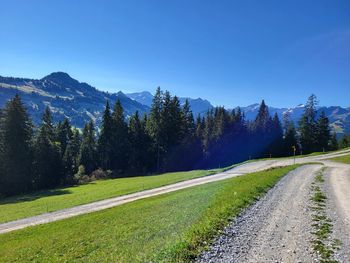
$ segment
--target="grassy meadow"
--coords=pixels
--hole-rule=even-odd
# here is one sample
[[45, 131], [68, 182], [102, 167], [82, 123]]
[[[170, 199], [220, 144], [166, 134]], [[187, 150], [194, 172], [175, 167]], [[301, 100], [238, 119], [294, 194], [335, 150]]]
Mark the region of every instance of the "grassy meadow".
[[346, 155], [342, 156], [330, 159], [330, 160], [343, 163], [348, 164], [350, 164], [350, 155]]
[[228, 222], [244, 208], [251, 204], [277, 182], [283, 175], [298, 167], [297, 165], [268, 170], [190, 188], [137, 201], [102, 211], [75, 217], [51, 223], [32, 227], [0, 235], [0, 253], [2, 262], [144, 262], [156, 261], [161, 262], [187, 262], [197, 255]]
[[186, 180], [210, 175], [225, 170], [224, 169], [204, 170], [196, 170], [184, 172], [167, 173], [158, 175], [122, 178], [103, 180], [99, 180], [86, 184], [69, 187], [37, 192], [32, 194], [10, 197], [11, 198], [0, 199], [0, 223], [1, 223], [54, 211], [109, 198], [154, 188]]

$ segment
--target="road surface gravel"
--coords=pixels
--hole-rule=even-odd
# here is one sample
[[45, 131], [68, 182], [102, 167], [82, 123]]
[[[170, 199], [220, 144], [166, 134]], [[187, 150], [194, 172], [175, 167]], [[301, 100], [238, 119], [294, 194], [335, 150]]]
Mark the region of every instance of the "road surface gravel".
[[313, 237], [311, 233], [312, 229], [312, 222], [310, 206], [310, 190], [311, 184], [314, 180], [316, 172], [321, 169], [322, 165], [305, 165], [291, 172], [281, 179], [266, 195], [245, 211], [239, 216], [225, 229], [224, 234], [217, 238], [209, 250], [204, 253], [198, 258], [197, 262], [309, 262], [313, 262], [317, 257], [312, 249], [311, 241]]

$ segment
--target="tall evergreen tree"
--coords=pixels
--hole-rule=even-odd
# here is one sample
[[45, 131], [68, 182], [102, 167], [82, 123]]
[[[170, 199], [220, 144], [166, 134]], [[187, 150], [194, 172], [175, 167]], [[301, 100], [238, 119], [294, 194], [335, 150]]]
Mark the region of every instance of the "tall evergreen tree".
[[338, 150], [338, 141], [336, 135], [336, 134], [334, 131], [331, 137], [329, 148], [329, 150]]
[[72, 138], [73, 134], [72, 132], [72, 128], [67, 118], [65, 118], [63, 122], [59, 122], [56, 128], [56, 141], [58, 141], [60, 145], [61, 157], [63, 158], [64, 153], [65, 155], [66, 148]]
[[305, 110], [299, 122], [300, 140], [301, 145], [303, 153], [308, 153], [316, 151], [319, 149], [317, 139], [318, 130], [316, 118], [317, 110], [316, 108], [318, 103], [317, 100], [316, 96], [312, 94], [308, 99], [308, 101], [305, 107]]
[[130, 152], [129, 165], [130, 163], [130, 170], [136, 172], [145, 172], [149, 166], [148, 162], [149, 158], [148, 156], [150, 152], [149, 153], [150, 144], [150, 140], [146, 131], [146, 125], [145, 121], [140, 120], [138, 111], [136, 111], [134, 115], [130, 118], [129, 125]]
[[76, 174], [78, 170], [78, 159], [81, 141], [80, 138], [80, 134], [78, 129], [73, 129], [72, 133], [72, 137], [67, 146], [63, 158], [64, 179], [64, 183], [73, 183], [73, 178], [74, 174]]
[[153, 98], [153, 101], [151, 106], [150, 115], [147, 124], [147, 129], [154, 143], [153, 147], [156, 154], [157, 172], [160, 172], [160, 162], [162, 150], [161, 147], [161, 116], [163, 105], [163, 94], [160, 88], [161, 87], [158, 87], [155, 94]]
[[19, 96], [17, 95], [7, 103], [0, 119], [0, 167], [0, 194], [7, 195], [17, 194], [25, 192], [31, 189], [32, 177], [32, 137], [33, 133], [32, 128], [33, 126], [29, 118], [25, 108]]
[[90, 122], [86, 124], [83, 130], [82, 139], [78, 159], [78, 163], [79, 165], [83, 165], [87, 174], [89, 174], [96, 169], [97, 154], [96, 151], [95, 132], [94, 125], [92, 121], [90, 121]]
[[181, 124], [182, 129], [182, 133], [184, 138], [194, 137], [195, 133], [195, 126], [193, 114], [190, 107], [189, 101], [186, 98], [185, 103], [182, 109], [182, 126]]
[[35, 142], [35, 160], [34, 164], [35, 172], [35, 186], [40, 189], [54, 187], [60, 184], [63, 180], [61, 157], [60, 151], [59, 144], [55, 139], [55, 128], [52, 121], [52, 117], [50, 109], [47, 107], [43, 115], [42, 122], [39, 132]]
[[322, 111], [318, 120], [317, 135], [317, 139], [318, 143], [317, 144], [319, 148], [318, 150], [321, 151], [325, 151], [329, 150], [330, 147], [329, 146], [331, 138], [331, 133], [329, 125], [329, 120], [326, 116], [324, 111]]
[[298, 144], [297, 139], [297, 135], [296, 130], [294, 124], [290, 119], [289, 115], [287, 114], [285, 115], [284, 116], [284, 125], [283, 123], [284, 128], [284, 132], [283, 151], [283, 155], [286, 156], [290, 156], [294, 154], [294, 146], [296, 151], [297, 149]]
[[281, 123], [277, 114], [276, 112], [271, 123], [271, 137], [270, 154], [275, 157], [279, 156], [283, 154], [283, 131]]
[[266, 132], [268, 130], [270, 122], [270, 116], [268, 108], [263, 99], [262, 102], [260, 105], [260, 107], [254, 123], [255, 129], [257, 133], [261, 133], [262, 134]]
[[128, 162], [128, 157], [129, 151], [128, 153], [129, 148], [128, 131], [127, 123], [125, 122], [124, 111], [119, 99], [118, 99], [115, 105], [114, 110], [112, 114], [113, 134], [113, 152], [112, 169], [118, 172], [123, 172], [126, 170]]
[[98, 152], [100, 163], [102, 168], [106, 170], [112, 168], [112, 164], [114, 156], [114, 144], [115, 136], [113, 128], [113, 122], [110, 109], [109, 103], [107, 100], [104, 113], [102, 119], [101, 132], [98, 141]]

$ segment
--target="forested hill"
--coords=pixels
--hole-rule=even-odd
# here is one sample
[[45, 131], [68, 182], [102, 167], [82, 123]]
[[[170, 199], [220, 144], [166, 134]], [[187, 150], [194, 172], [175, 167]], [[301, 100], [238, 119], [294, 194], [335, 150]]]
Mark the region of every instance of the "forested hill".
[[[153, 97], [151, 93], [147, 92], [131, 94], [126, 95], [120, 91], [116, 93], [110, 93], [101, 91], [85, 83], [77, 81], [64, 72], [55, 72], [41, 79], [16, 78], [12, 77], [0, 77], [0, 108], [3, 108], [8, 100], [12, 98], [17, 94], [21, 95], [22, 100], [35, 124], [39, 124], [45, 108], [48, 106], [52, 112], [54, 121], [61, 121], [65, 118], [69, 119], [72, 125], [81, 128], [91, 119], [98, 125], [101, 124], [102, 114], [107, 99], [113, 105], [119, 99], [125, 111], [127, 118], [138, 111], [141, 117], [145, 113], [149, 113], [150, 107]], [[192, 110], [195, 116], [199, 114], [205, 114], [209, 109], [213, 107], [209, 102], [200, 98], [196, 99], [186, 98], [179, 98], [182, 105], [184, 105], [186, 99], [188, 99]], [[141, 100], [142, 96], [146, 96], [146, 100]]]
[[59, 121], [68, 118], [72, 124], [77, 127], [83, 127], [85, 123], [92, 119], [99, 125], [106, 100], [108, 100], [113, 104], [119, 99], [124, 109], [127, 116], [131, 116], [134, 112], [138, 111], [142, 115], [149, 112], [149, 107], [131, 99], [121, 92], [111, 94], [106, 92], [100, 91], [86, 83], [80, 82], [72, 78], [67, 73], [57, 72], [38, 80], [34, 79], [3, 77], [0, 76], [0, 108], [4, 107], [7, 101], [12, 98], [15, 94], [19, 94], [28, 110], [32, 119], [35, 124], [39, 124], [45, 108], [48, 106], [52, 112], [54, 121]]
[[[75, 80], [66, 73], [60, 72], [55, 72], [39, 80], [34, 79], [5, 77], [0, 77], [0, 108], [3, 108], [8, 100], [16, 94], [20, 95], [24, 104], [27, 108], [34, 123], [38, 125], [41, 121], [41, 117], [47, 105], [50, 109], [56, 122], [68, 118], [73, 126], [82, 128], [86, 122], [91, 119], [95, 121], [96, 125], [100, 125], [106, 100], [109, 100], [112, 106], [119, 99], [125, 111], [127, 118], [138, 110], [141, 117], [145, 113], [149, 113], [150, 107], [154, 96], [149, 92], [145, 91], [125, 94], [120, 91], [113, 94], [101, 91], [85, 83]], [[324, 111], [329, 120], [332, 130], [341, 135], [350, 133], [350, 108], [344, 108], [337, 106], [330, 107], [318, 107], [318, 114]], [[201, 98], [194, 99], [179, 97], [180, 105], [184, 105], [186, 99], [188, 99], [192, 112], [195, 117], [200, 113], [203, 117], [213, 106], [209, 101]], [[288, 113], [290, 118], [296, 125], [306, 107], [302, 104], [295, 107], [289, 108], [281, 108], [269, 107], [269, 110], [272, 115], [277, 114], [282, 121], [284, 113]], [[258, 114], [259, 104], [252, 104], [252, 105], [240, 108], [247, 120], [254, 120]]]

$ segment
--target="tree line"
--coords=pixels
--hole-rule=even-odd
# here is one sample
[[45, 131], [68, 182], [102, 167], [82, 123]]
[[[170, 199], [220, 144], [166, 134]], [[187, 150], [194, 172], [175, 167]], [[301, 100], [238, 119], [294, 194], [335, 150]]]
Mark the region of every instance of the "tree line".
[[57, 123], [53, 122], [52, 115], [48, 106], [43, 114], [41, 126], [34, 127], [18, 94], [7, 103], [4, 109], [0, 111], [0, 194], [5, 196], [92, 180], [100, 178], [158, 173], [172, 171], [211, 168], [230, 165], [234, 163], [253, 158], [287, 156], [293, 155], [295, 149], [297, 154], [337, 149], [336, 136], [331, 134], [328, 119], [323, 112], [317, 117], [317, 101], [314, 95], [310, 96], [297, 130], [287, 113], [281, 122], [277, 114], [271, 117], [267, 105], [262, 101], [255, 121], [247, 121], [239, 108], [229, 111], [221, 107], [210, 109], [205, 115], [194, 118], [188, 100], [182, 107], [178, 98], [158, 88], [148, 115], [140, 116], [138, 112], [126, 119], [120, 100], [116, 102], [112, 110], [107, 100], [103, 114], [101, 126], [97, 130], [92, 120], [81, 130], [71, 126], [68, 119]]

